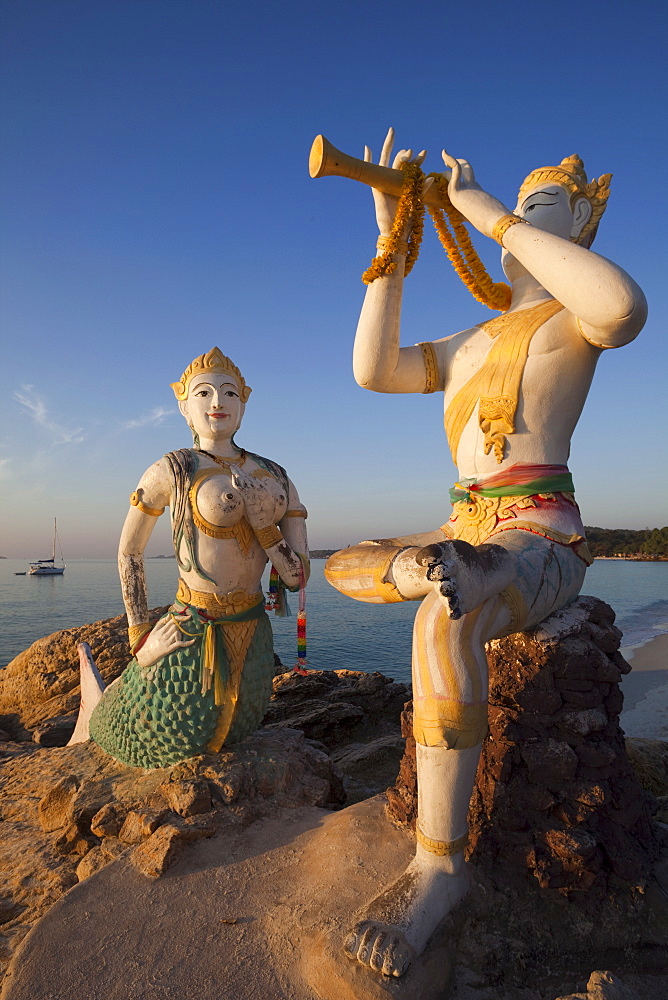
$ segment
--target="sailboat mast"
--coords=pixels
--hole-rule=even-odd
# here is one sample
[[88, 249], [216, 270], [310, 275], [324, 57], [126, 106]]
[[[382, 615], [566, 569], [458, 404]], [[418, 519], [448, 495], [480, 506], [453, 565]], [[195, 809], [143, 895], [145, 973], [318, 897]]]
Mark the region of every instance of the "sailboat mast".
[[54, 526], [53, 545], [52, 560], [55, 566], [56, 544], [56, 517], [54, 517]]

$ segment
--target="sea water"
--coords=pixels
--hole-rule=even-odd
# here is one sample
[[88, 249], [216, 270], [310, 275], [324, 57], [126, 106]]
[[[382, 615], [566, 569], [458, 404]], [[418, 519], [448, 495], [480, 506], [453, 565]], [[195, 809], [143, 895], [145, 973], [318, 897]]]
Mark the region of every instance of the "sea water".
[[[115, 560], [70, 562], [62, 576], [44, 577], [14, 575], [27, 569], [26, 562], [0, 559], [0, 601], [3, 613], [0, 640], [0, 666], [4, 666], [35, 640], [56, 631], [123, 614], [123, 606]], [[373, 606], [356, 602], [334, 591], [323, 578], [324, 561], [314, 559], [307, 594], [309, 665], [314, 669], [379, 670], [399, 681], [410, 681], [411, 633], [417, 602]], [[599, 597], [614, 608], [625, 646], [644, 642], [668, 630], [668, 562], [639, 562], [624, 560], [598, 560], [588, 569], [582, 593]], [[178, 574], [174, 559], [146, 559], [149, 608], [164, 605], [173, 601]], [[288, 595], [294, 616], [283, 620], [272, 615], [276, 649], [284, 664], [291, 665], [296, 655], [296, 595]]]

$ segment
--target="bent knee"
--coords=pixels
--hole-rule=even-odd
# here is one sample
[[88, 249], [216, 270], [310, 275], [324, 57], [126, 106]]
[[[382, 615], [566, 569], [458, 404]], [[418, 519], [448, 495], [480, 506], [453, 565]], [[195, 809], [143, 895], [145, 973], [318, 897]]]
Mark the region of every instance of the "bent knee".
[[394, 603], [404, 600], [394, 584], [387, 579], [394, 558], [402, 550], [401, 546], [386, 543], [364, 542], [336, 552], [326, 562], [324, 572], [326, 580], [336, 589], [347, 596], [366, 603]]

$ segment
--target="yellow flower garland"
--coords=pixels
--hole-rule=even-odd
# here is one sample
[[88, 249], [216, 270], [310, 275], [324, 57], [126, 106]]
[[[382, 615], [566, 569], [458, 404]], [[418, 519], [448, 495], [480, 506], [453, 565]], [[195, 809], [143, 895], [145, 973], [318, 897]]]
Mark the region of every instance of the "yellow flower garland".
[[[442, 245], [455, 271], [474, 297], [491, 309], [504, 312], [510, 307], [511, 289], [506, 283], [492, 280], [473, 246], [462, 216], [449, 200], [447, 178], [442, 174], [433, 173], [434, 182], [446, 206], [445, 211], [429, 208], [433, 223]], [[377, 256], [362, 277], [364, 283], [369, 284], [380, 276], [393, 273], [397, 263], [392, 259], [402, 241], [410, 216], [414, 215], [414, 222], [408, 245], [404, 275], [409, 274], [418, 256], [422, 238], [425, 206], [423, 196], [424, 175], [418, 164], [408, 163], [403, 165], [404, 179], [395, 220], [384, 251], [381, 255]], [[448, 228], [449, 221], [452, 231]]]
[[417, 259], [422, 239], [425, 207], [423, 197], [424, 174], [418, 164], [404, 163], [401, 167], [404, 173], [403, 184], [395, 219], [383, 252], [374, 258], [370, 266], [363, 274], [362, 281], [366, 284], [370, 284], [378, 277], [391, 274], [395, 271], [397, 263], [393, 258], [403, 240], [405, 230], [412, 214], [414, 219], [408, 242], [408, 249], [406, 257], [404, 275], [408, 275]]

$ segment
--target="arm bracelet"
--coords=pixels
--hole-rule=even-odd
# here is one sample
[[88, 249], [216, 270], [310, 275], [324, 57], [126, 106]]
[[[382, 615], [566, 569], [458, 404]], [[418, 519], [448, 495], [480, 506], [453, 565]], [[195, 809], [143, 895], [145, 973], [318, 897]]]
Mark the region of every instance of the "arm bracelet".
[[270, 525], [270, 526], [260, 529], [255, 530], [256, 537], [261, 547], [265, 550], [277, 544], [284, 538], [279, 528], [275, 525]]
[[503, 247], [503, 237], [509, 228], [516, 224], [521, 223], [531, 225], [527, 221], [512, 213], [502, 216], [496, 223], [492, 232], [492, 238]]
[[134, 625], [129, 625], [128, 632], [130, 651], [133, 656], [143, 641], [153, 629], [153, 624], [146, 622]]
[[163, 513], [165, 508], [153, 508], [144, 503], [142, 499], [144, 490], [139, 488], [130, 495], [130, 504], [144, 513], [154, 517], [158, 517]]

